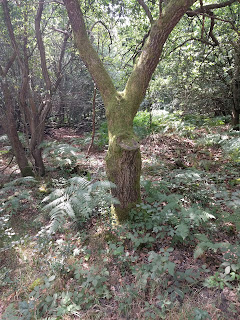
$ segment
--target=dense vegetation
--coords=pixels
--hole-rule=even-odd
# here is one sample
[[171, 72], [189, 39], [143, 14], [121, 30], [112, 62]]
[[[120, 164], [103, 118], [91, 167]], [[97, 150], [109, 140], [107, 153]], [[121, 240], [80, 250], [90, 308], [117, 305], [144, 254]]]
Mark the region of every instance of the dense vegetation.
[[[142, 136], [143, 170], [141, 187], [144, 201], [130, 214], [130, 220], [124, 225], [115, 225], [111, 219], [109, 204], [112, 200], [108, 192], [109, 185], [102, 169], [104, 153], [99, 148], [86, 159], [85, 155], [88, 145], [88, 136], [80, 136], [68, 129], [52, 130], [45, 144], [45, 152], [48, 174], [47, 178], [18, 178], [12, 162], [5, 170], [6, 175], [12, 172], [11, 181], [4, 184], [1, 190], [2, 205], [1, 210], [1, 270], [2, 308], [6, 309], [2, 319], [206, 319], [238, 319], [239, 309], [240, 251], [239, 241], [240, 223], [239, 201], [239, 185], [240, 139], [239, 132], [232, 131], [229, 125], [224, 124], [226, 118], [213, 118], [185, 116], [178, 113], [154, 116], [150, 125], [148, 113], [142, 111], [135, 120], [135, 128]], [[2, 135], [3, 150], [8, 150], [8, 144]], [[98, 140], [101, 146], [105, 134], [103, 129]], [[79, 170], [78, 174], [71, 172], [73, 167]], [[6, 153], [4, 163], [9, 159]]]
[[2, 0], [0, 4], [0, 264], [0, 318], [4, 320], [61, 319], [195, 319], [238, 319], [240, 312], [240, 137], [239, 124], [240, 102], [240, 42], [239, 37], [240, 7], [239, 0], [168, 0], [80, 1], [76, 0], [52, 1], [12, 1]]

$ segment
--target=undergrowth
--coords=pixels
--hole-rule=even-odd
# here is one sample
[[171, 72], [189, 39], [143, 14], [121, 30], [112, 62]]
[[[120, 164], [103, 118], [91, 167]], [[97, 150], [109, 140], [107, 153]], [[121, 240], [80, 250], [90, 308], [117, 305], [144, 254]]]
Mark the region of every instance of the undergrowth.
[[[150, 119], [147, 114], [141, 113], [135, 124], [144, 129], [143, 136], [153, 132], [160, 131], [166, 135], [179, 134], [179, 139], [191, 139], [200, 148], [202, 158], [213, 147], [217, 150], [221, 150], [221, 162], [217, 163], [221, 170], [212, 170], [198, 161], [194, 166], [173, 167], [170, 172], [167, 162], [161, 165], [161, 179], [151, 181], [142, 176], [142, 202], [131, 212], [129, 221], [121, 226], [111, 222], [110, 205], [116, 201], [109, 192], [109, 188], [114, 186], [105, 181], [97, 181], [70, 174], [70, 168], [76, 164], [77, 152], [60, 143], [47, 145], [45, 150], [50, 166], [60, 165], [60, 176], [45, 179], [21, 178], [4, 185], [0, 191], [2, 203], [0, 209], [0, 257], [1, 261], [0, 286], [5, 309], [2, 316], [2, 320], [61, 319], [182, 319], [196, 320], [201, 319], [236, 319], [239, 313], [240, 281], [240, 250], [239, 239], [240, 225], [239, 196], [238, 143], [239, 135], [228, 130], [223, 131], [224, 121], [218, 120], [186, 118], [181, 115], [171, 114], [158, 120]], [[195, 129], [201, 124], [204, 135]], [[231, 301], [224, 296], [226, 292], [231, 296]], [[30, 226], [32, 222], [32, 229], [26, 229], [26, 224]], [[208, 304], [211, 295], [216, 297]], [[62, 177], [63, 169], [67, 175]]]

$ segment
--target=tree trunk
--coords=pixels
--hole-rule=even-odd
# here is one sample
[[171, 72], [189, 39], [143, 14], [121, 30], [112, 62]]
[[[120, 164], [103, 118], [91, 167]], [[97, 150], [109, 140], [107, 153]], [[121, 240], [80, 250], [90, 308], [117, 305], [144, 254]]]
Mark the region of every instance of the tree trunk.
[[141, 198], [140, 193], [140, 185], [141, 163], [141, 156], [139, 147], [140, 146], [136, 147], [135, 141], [130, 139], [126, 144], [126, 140], [122, 141], [121, 142], [121, 138], [117, 139], [109, 145], [109, 147], [106, 159], [107, 171], [107, 175], [109, 180], [115, 183], [116, 187], [112, 189], [112, 194], [115, 198], [119, 200], [119, 204], [116, 204], [112, 209], [112, 213], [114, 218], [117, 223], [120, 223], [128, 219], [129, 214], [129, 210], [135, 207], [136, 203], [140, 202]]
[[109, 146], [106, 158], [107, 175], [109, 180], [115, 184], [117, 187], [112, 189], [112, 195], [119, 200], [119, 204], [114, 206], [113, 211], [114, 218], [117, 222], [122, 222], [128, 218], [129, 210], [135, 206], [141, 199], [140, 192], [141, 157], [140, 150], [140, 145], [136, 136], [133, 130], [133, 121], [134, 115], [125, 111], [127, 107], [132, 107], [127, 104], [131, 103], [125, 99], [123, 94], [117, 93], [114, 100], [113, 98], [111, 104], [107, 106], [107, 114], [109, 138]]
[[3, 118], [2, 124], [4, 128], [7, 133], [9, 139], [18, 165], [22, 176], [34, 176], [32, 169], [29, 165], [24, 149], [24, 148], [19, 138], [17, 130], [16, 123], [14, 116], [14, 110], [11, 97], [10, 91], [7, 83], [3, 81], [1, 82], [5, 103], [5, 119]]
[[240, 37], [238, 34], [238, 39], [234, 44], [233, 42], [234, 52], [234, 67], [232, 83], [233, 106], [232, 115], [232, 124], [234, 129], [236, 130], [240, 130], [239, 122], [240, 106]]
[[87, 151], [87, 155], [89, 155], [90, 152], [93, 147], [94, 143], [95, 134], [96, 126], [96, 95], [97, 91], [95, 83], [94, 86], [93, 96], [92, 107], [92, 133], [91, 142], [89, 146]]
[[233, 108], [232, 113], [232, 125], [235, 130], [240, 130], [239, 122], [240, 110], [235, 110], [237, 109]]
[[40, 148], [40, 144], [43, 142], [44, 138], [45, 120], [45, 116], [41, 121], [41, 118], [39, 118], [38, 114], [34, 114], [34, 118], [33, 118], [29, 121], [30, 123], [31, 140], [30, 141], [30, 151], [34, 160], [35, 170], [36, 171], [38, 175], [43, 176], [45, 175], [45, 168], [42, 156], [42, 148]]

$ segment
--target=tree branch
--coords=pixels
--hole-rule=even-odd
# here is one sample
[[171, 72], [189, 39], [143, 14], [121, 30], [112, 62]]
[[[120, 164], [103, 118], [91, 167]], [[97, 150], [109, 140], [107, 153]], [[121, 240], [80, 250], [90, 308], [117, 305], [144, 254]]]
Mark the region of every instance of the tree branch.
[[137, 1], [144, 10], [146, 14], [149, 19], [151, 24], [154, 22], [152, 21], [154, 21], [151, 13], [150, 10], [146, 4], [143, 0], [137, 0]]
[[72, 28], [74, 34], [75, 42], [80, 54], [81, 59], [83, 60], [94, 80], [101, 94], [104, 101], [109, 101], [116, 92], [113, 82], [109, 75], [96, 51], [93, 47], [89, 39], [84, 21], [83, 15], [81, 10], [80, 5], [78, 0], [63, 0], [66, 7]]
[[[140, 57], [136, 61], [133, 71], [129, 78], [124, 91], [126, 97], [132, 100], [130, 102], [134, 104], [138, 107], [144, 97], [149, 83], [159, 61], [162, 50], [165, 43], [169, 35], [173, 29], [185, 13], [189, 8], [196, 0], [170, 0], [164, 11], [162, 12], [162, 16], [157, 19], [153, 24], [146, 42], [142, 49]], [[138, 112], [135, 109], [134, 112]]]
[[37, 12], [37, 14], [35, 18], [35, 31], [37, 40], [38, 48], [40, 53], [41, 65], [43, 76], [45, 81], [46, 87], [50, 94], [51, 90], [51, 82], [48, 71], [47, 67], [46, 60], [45, 48], [43, 43], [41, 31], [40, 26], [41, 19], [43, 10], [44, 2], [46, 0], [40, 0], [39, 2], [39, 6]]
[[16, 41], [14, 33], [13, 28], [11, 21], [11, 19], [9, 11], [8, 4], [7, 0], [2, 0], [2, 4], [4, 17], [5, 23], [7, 27], [9, 35], [13, 50], [15, 51], [21, 68], [23, 68], [23, 63], [19, 49]]
[[213, 31], [215, 23], [215, 18], [213, 12], [210, 11], [209, 16], [210, 14], [211, 22], [209, 33], [209, 38], [210, 36], [217, 47], [219, 44], [219, 42], [213, 33]]
[[96, 21], [92, 26], [90, 29], [90, 31], [92, 31], [94, 27], [98, 24], [102, 24], [103, 26], [107, 31], [109, 35], [110, 42], [109, 49], [109, 54], [110, 52], [110, 47], [112, 44], [112, 37], [110, 31], [107, 26], [103, 21], [99, 20], [100, 21]]
[[199, 38], [191, 37], [180, 44], [178, 45], [173, 49], [169, 52], [165, 53], [168, 55], [172, 54], [175, 51], [179, 48], [185, 45], [187, 42], [192, 41], [198, 41], [202, 43], [213, 47], [216, 46], [214, 43], [210, 42], [203, 38]]
[[6, 66], [4, 70], [1, 66], [0, 64], [0, 74], [2, 77], [6, 77], [7, 74], [12, 65], [15, 60], [16, 56], [16, 52], [15, 51], [8, 61]]
[[199, 14], [199, 13], [210, 12], [208, 11], [212, 10], [225, 7], [230, 5], [236, 2], [239, 2], [239, 0], [231, 0], [221, 3], [212, 4], [204, 6], [201, 5], [200, 8], [193, 10], [189, 10], [186, 12], [189, 17], [192, 17]]

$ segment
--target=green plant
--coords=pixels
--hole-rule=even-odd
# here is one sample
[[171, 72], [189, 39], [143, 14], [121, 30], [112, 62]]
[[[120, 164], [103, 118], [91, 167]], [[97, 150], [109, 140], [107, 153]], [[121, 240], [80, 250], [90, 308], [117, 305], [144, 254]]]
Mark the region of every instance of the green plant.
[[108, 130], [107, 121], [103, 121], [100, 126], [98, 130], [97, 129], [96, 141], [95, 141], [98, 146], [101, 147], [106, 147], [108, 144]]
[[204, 310], [197, 308], [195, 308], [194, 311], [194, 320], [205, 320], [209, 319], [211, 320], [211, 318], [208, 312]]
[[[229, 155], [232, 160], [238, 163], [240, 162], [240, 138], [239, 136], [233, 137], [235, 136], [229, 136], [224, 138], [221, 142], [222, 147], [225, 153]], [[237, 133], [238, 135], [240, 134], [238, 133]]]
[[223, 247], [222, 246], [223, 256], [223, 262], [221, 265], [224, 269], [224, 274], [228, 277], [229, 281], [239, 281], [240, 279], [240, 245], [236, 244], [237, 245], [228, 244], [227, 246]]
[[[199, 205], [194, 204], [194, 205], [186, 207], [183, 196], [176, 193], [171, 193], [164, 183], [153, 185], [147, 184], [145, 203], [137, 204], [137, 210], [133, 210], [130, 215], [130, 226], [132, 229], [145, 230], [151, 230], [155, 233], [157, 238], [164, 238], [165, 236], [169, 236], [173, 238], [173, 242], [192, 241], [194, 238], [194, 233], [200, 226], [203, 227], [215, 218], [211, 213], [204, 209]], [[148, 241], [140, 239], [135, 241], [138, 245]]]
[[208, 277], [204, 282], [203, 285], [209, 288], [217, 288], [224, 289], [225, 286], [227, 286], [229, 287], [230, 285], [228, 280], [223, 273], [217, 272], [212, 276]]
[[154, 132], [156, 132], [158, 129], [158, 119], [154, 118], [153, 117], [151, 113], [152, 112], [144, 111], [138, 111], [137, 115], [135, 117], [133, 122], [134, 130], [138, 137], [139, 137], [142, 139]]
[[77, 161], [80, 156], [76, 153], [78, 152], [77, 148], [76, 148], [71, 145], [67, 144], [59, 143], [56, 141], [44, 141], [44, 142], [40, 144], [43, 149], [43, 155], [47, 160], [53, 162], [51, 163], [53, 167], [58, 167], [63, 170], [70, 170], [74, 167], [76, 166]]
[[227, 246], [227, 244], [223, 242], [219, 243], [215, 243], [211, 242], [205, 234], [195, 234], [195, 237], [200, 241], [194, 251], [194, 258], [196, 259], [201, 256], [208, 250], [212, 250], [215, 252], [219, 249], [221, 249]]
[[107, 209], [113, 203], [117, 203], [119, 202], [110, 195], [109, 189], [115, 185], [107, 181], [90, 182], [82, 177], [75, 177], [68, 180], [63, 188], [55, 190], [49, 195], [43, 199], [43, 202], [50, 202], [42, 209], [49, 212], [51, 218], [51, 222], [48, 228], [50, 233], [54, 233], [59, 227], [63, 226], [66, 220], [66, 217], [69, 217], [79, 224], [93, 215], [100, 213]]

